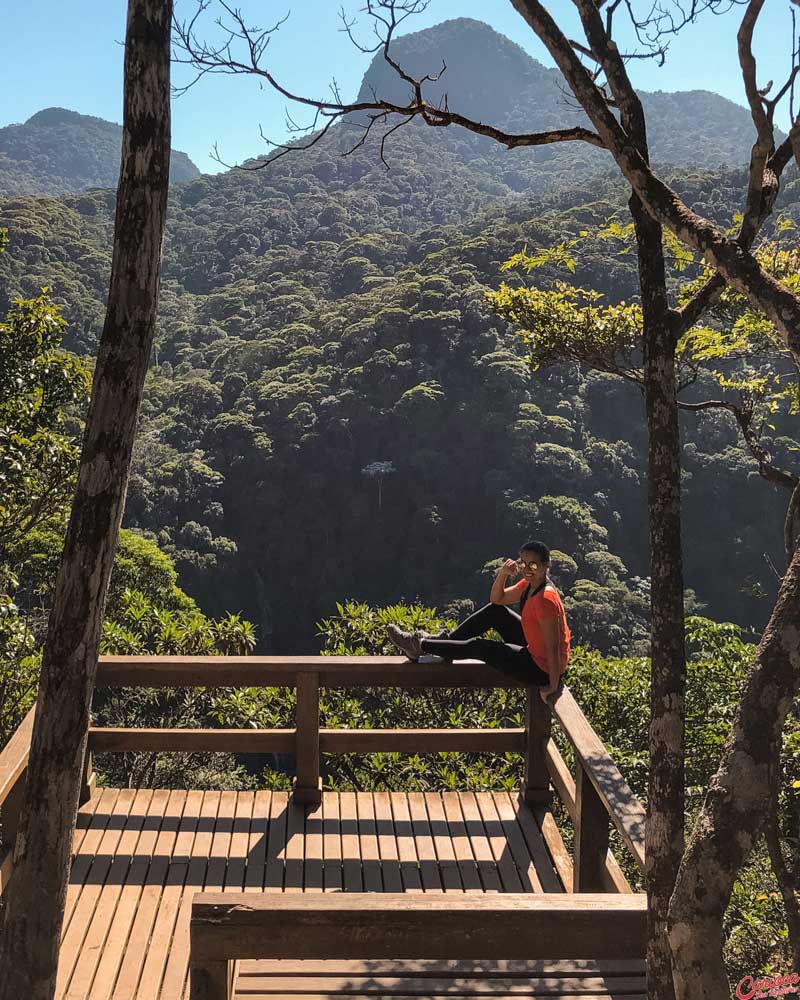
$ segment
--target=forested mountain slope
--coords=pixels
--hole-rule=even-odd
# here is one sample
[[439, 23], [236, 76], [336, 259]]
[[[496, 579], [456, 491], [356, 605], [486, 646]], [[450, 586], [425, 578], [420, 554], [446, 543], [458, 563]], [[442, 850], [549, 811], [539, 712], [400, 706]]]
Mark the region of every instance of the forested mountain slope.
[[[48, 108], [36, 113], [25, 122], [0, 128], [0, 195], [57, 195], [70, 192], [79, 192], [92, 187], [116, 187], [119, 170], [122, 130], [119, 125], [94, 117], [61, 108]], [[172, 150], [170, 172], [172, 184], [198, 177], [200, 172], [185, 153]]]
[[[390, 137], [385, 168], [374, 140], [344, 158], [355, 136], [345, 123], [319, 144], [262, 169], [206, 176], [172, 189], [159, 326], [126, 510], [126, 525], [150, 532], [179, 565], [181, 584], [211, 614], [238, 608], [258, 626], [262, 647], [282, 651], [317, 649], [312, 626], [348, 596], [383, 604], [414, 597], [455, 611], [488, 595], [484, 565], [534, 535], [557, 549], [556, 576], [566, 594], [575, 637], [608, 652], [628, 649], [647, 635], [647, 582], [644, 412], [640, 393], [620, 380], [567, 367], [532, 374], [523, 342], [487, 309], [483, 292], [500, 284], [502, 262], [522, 247], [546, 246], [625, 209], [625, 193], [614, 175], [580, 159], [587, 150], [569, 150], [575, 170], [553, 169], [532, 150], [504, 151], [469, 133], [410, 125]], [[684, 420], [687, 584], [718, 618], [762, 625], [776, 585], [763, 553], [780, 563], [782, 497], [772, 486], [748, 479], [756, 467], [740, 448], [732, 419], [710, 412]], [[0, 261], [0, 311], [12, 297], [49, 285], [70, 320], [69, 345], [80, 352], [92, 352], [101, 327], [111, 248], [114, 193], [96, 191], [54, 199], [13, 199], [0, 202], [0, 224], [10, 228], [10, 250]], [[726, 225], [741, 202], [744, 172], [703, 170], [692, 161], [670, 171], [687, 200]], [[618, 301], [636, 294], [633, 258], [612, 259], [599, 247], [574, 278]], [[744, 147], [724, 122], [708, 132], [732, 163]], [[783, 194], [782, 212], [798, 215], [795, 185]], [[552, 283], [557, 272], [544, 270], [536, 280]]]

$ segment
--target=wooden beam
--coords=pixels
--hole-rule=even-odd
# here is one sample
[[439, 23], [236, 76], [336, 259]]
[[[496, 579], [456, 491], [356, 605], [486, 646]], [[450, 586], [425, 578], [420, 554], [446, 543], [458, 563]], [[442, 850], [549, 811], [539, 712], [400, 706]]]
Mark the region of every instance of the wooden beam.
[[299, 803], [317, 805], [321, 800], [319, 710], [319, 673], [304, 673], [297, 674], [297, 685], [295, 747], [296, 773], [293, 788], [294, 800]]
[[[221, 752], [232, 753], [265, 752], [294, 752], [296, 745], [296, 730], [162, 729], [93, 728], [89, 730], [89, 748], [95, 752], [159, 751], [164, 752]], [[525, 731], [521, 729], [490, 729], [475, 730], [443, 729], [405, 729], [381, 730], [321, 729], [319, 733], [320, 750], [327, 753], [420, 752], [525, 752]]]
[[200, 893], [193, 896], [191, 927], [192, 948], [207, 964], [208, 960], [263, 958], [306, 959], [428, 958], [437, 959], [643, 958], [646, 945], [646, 895], [531, 893], [454, 894], [376, 893], [284, 894]]
[[414, 729], [370, 730], [324, 729], [320, 731], [321, 751], [332, 753], [361, 753], [384, 752], [415, 753], [422, 752], [490, 752], [499, 753], [514, 752], [523, 753], [525, 746], [525, 732], [521, 729]]
[[231, 972], [227, 961], [215, 961], [195, 958], [195, 950], [193, 942], [190, 970], [190, 1000], [228, 1000], [233, 996]]
[[604, 877], [605, 862], [609, 846], [609, 816], [605, 805], [579, 763], [575, 783], [577, 820], [574, 845], [574, 881], [573, 892], [599, 892], [605, 888], [606, 881]]
[[526, 722], [525, 726], [526, 742], [523, 782], [521, 791], [524, 801], [529, 805], [544, 805], [548, 806], [552, 803], [553, 795], [550, 784], [547, 762], [547, 746], [551, 738], [552, 714], [548, 707], [542, 701], [537, 687], [528, 687], [526, 694]]
[[245, 753], [292, 752], [295, 747], [295, 733], [294, 729], [278, 730], [181, 729], [155, 729], [101, 728], [93, 727], [89, 729], [88, 746], [93, 752], [125, 752], [136, 751]]
[[0, 753], [0, 808], [11, 793], [18, 781], [22, 778], [27, 767], [35, 712], [34, 705], [25, 717]]
[[222, 656], [194, 657], [162, 656], [101, 656], [98, 662], [96, 687], [221, 687], [238, 686], [255, 687], [295, 686], [298, 672], [318, 673], [322, 687], [394, 686], [403, 688], [418, 687], [463, 687], [512, 688], [524, 686], [480, 661], [468, 660], [431, 664], [418, 664], [402, 657], [376, 656], [296, 656], [244, 657]]
[[553, 702], [552, 711], [572, 745], [579, 765], [584, 771], [613, 823], [640, 869], [644, 872], [645, 854], [644, 836], [646, 816], [645, 809], [633, 793], [596, 733], [591, 726], [569, 690], [565, 687], [560, 696]]
[[575, 784], [569, 768], [552, 737], [546, 745], [546, 762], [551, 779], [556, 792], [563, 803], [574, 827], [577, 820], [577, 814], [575, 800]]
[[[551, 739], [546, 748], [548, 769], [557, 792], [567, 811], [573, 826], [577, 825], [577, 812], [575, 782], [555, 742]], [[632, 893], [633, 891], [610, 847], [606, 855], [603, 890], [610, 892], [619, 892]]]
[[96, 787], [96, 776], [93, 766], [92, 755], [87, 743], [84, 753], [81, 787], [79, 799], [79, 804], [82, 805], [90, 799]]

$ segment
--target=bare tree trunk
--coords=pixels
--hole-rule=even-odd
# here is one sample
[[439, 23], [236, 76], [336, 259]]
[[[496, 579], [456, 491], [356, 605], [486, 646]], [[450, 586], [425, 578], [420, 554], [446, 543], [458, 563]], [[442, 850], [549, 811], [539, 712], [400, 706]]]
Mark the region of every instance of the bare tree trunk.
[[635, 194], [629, 203], [636, 230], [643, 317], [644, 376], [648, 433], [648, 498], [651, 592], [651, 681], [649, 743], [649, 778], [645, 840], [645, 878], [648, 902], [647, 989], [651, 999], [668, 1000], [673, 996], [670, 946], [666, 932], [669, 902], [674, 888], [674, 879], [684, 848], [684, 780], [685, 658], [680, 486], [680, 445], [675, 367], [675, 335], [667, 297], [661, 228], [645, 211]]
[[673, 976], [677, 1000], [713, 1000], [730, 994], [723, 958], [722, 922], [736, 877], [764, 826], [779, 765], [782, 730], [793, 700], [800, 690], [800, 552], [798, 548], [783, 579], [773, 613], [759, 645], [716, 773], [712, 778], [679, 870], [669, 912], [669, 935], [673, 956]]
[[24, 798], [0, 952], [0, 1000], [49, 1000], [53, 997], [81, 775], [105, 601], [122, 514], [136, 423], [155, 328], [161, 253], [167, 197], [170, 150], [169, 68], [172, 0], [129, 0], [125, 52], [123, 142], [116, 210], [113, 259], [106, 317], [101, 337], [75, 495], [60, 566], [44, 652]]

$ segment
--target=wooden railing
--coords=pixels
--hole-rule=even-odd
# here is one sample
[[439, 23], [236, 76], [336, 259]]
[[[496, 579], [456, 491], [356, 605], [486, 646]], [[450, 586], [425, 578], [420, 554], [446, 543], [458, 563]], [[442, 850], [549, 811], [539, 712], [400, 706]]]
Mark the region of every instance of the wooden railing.
[[11, 874], [13, 862], [13, 851], [17, 830], [27, 768], [29, 751], [33, 727], [35, 708], [31, 708], [0, 755], [0, 893], [3, 892]]
[[582, 895], [505, 893], [480, 895], [438, 894], [344, 893], [291, 895], [269, 892], [257, 895], [242, 893], [206, 893], [194, 895], [190, 928], [190, 1000], [228, 1000], [234, 995], [238, 962], [245, 959], [318, 960], [441, 959], [445, 960], [644, 959], [646, 943], [646, 898], [643, 894], [625, 895], [591, 894]]
[[[294, 752], [296, 756], [295, 802], [318, 803], [321, 792], [320, 753], [421, 752], [520, 752], [524, 758], [521, 794], [543, 822], [556, 789], [575, 828], [572, 892], [632, 892], [609, 846], [610, 823], [616, 830], [641, 871], [644, 867], [644, 811], [565, 684], [550, 704], [544, 705], [535, 686], [527, 689], [525, 728], [363, 730], [319, 728], [319, 692], [322, 687], [399, 687], [404, 688], [523, 687], [479, 661], [421, 665], [400, 657], [331, 657], [315, 656], [245, 657], [100, 657], [96, 687], [295, 687], [298, 695], [294, 729], [277, 730], [89, 728], [82, 797], [90, 794], [93, 775], [90, 753], [139, 751]], [[2, 847], [13, 845], [33, 722], [31, 711], [0, 756], [0, 815], [2, 819]], [[554, 717], [572, 746], [576, 763], [574, 778], [551, 736]]]

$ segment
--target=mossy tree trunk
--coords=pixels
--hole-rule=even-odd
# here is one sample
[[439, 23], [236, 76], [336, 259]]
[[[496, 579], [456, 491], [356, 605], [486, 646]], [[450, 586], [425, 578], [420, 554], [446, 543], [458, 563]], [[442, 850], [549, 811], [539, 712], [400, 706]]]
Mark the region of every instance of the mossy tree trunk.
[[170, 41], [172, 0], [129, 0], [125, 43], [123, 141], [116, 209], [113, 257], [106, 318], [100, 342], [76, 488], [46, 638], [25, 791], [0, 948], [0, 1000], [49, 1000], [53, 997], [84, 754], [105, 602], [123, 509], [136, 424], [155, 327], [170, 158]]
[[713, 776], [679, 869], [669, 912], [669, 936], [672, 949], [675, 993], [678, 1000], [714, 1000], [729, 993], [723, 958], [722, 922], [737, 876], [770, 814], [779, 773], [782, 731], [793, 700], [800, 692], [800, 551], [798, 547], [782, 581], [776, 605], [756, 653], [717, 772]]
[[651, 597], [651, 665], [647, 823], [645, 833], [645, 885], [648, 897], [647, 996], [667, 1000], [672, 997], [672, 975], [667, 928], [668, 907], [684, 845], [685, 756], [685, 687], [686, 677], [680, 487], [681, 465], [675, 359], [676, 338], [667, 293], [661, 229], [633, 194], [629, 203], [636, 231], [643, 320], [643, 362], [648, 435], [648, 508]]

